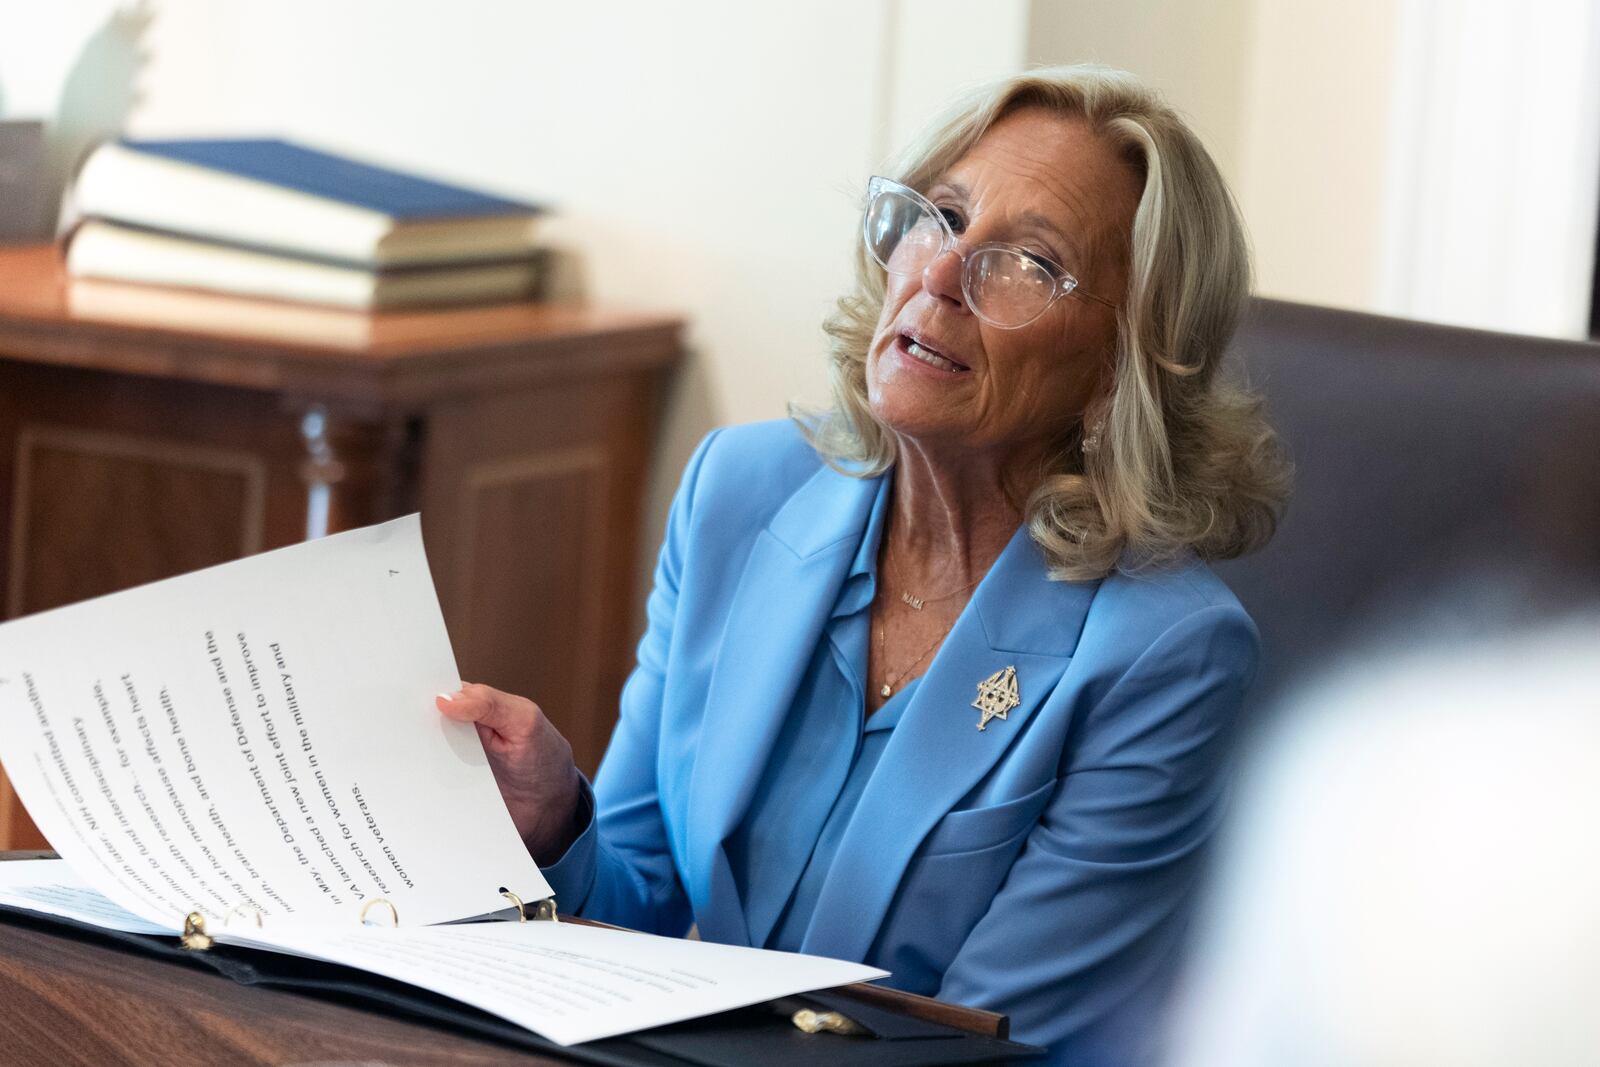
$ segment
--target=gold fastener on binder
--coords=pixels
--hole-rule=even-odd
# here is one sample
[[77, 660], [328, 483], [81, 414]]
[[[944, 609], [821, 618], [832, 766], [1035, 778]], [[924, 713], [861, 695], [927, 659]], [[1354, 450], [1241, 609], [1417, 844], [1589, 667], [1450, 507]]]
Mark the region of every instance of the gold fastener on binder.
[[380, 906], [388, 908], [391, 915], [391, 926], [398, 927], [398, 911], [394, 904], [385, 898], [377, 897], [368, 899], [363, 905], [360, 914], [360, 923], [366, 926], [368, 914], [373, 907]]
[[809, 1034], [828, 1032], [851, 1036], [863, 1036], [868, 1034], [867, 1030], [848, 1017], [837, 1011], [818, 1012], [812, 1009], [802, 1009], [792, 1014], [791, 1019], [794, 1026]]
[[519, 923], [523, 923], [527, 921], [527, 911], [524, 903], [520, 897], [505, 887], [500, 887], [499, 891], [501, 895], [507, 898], [513, 903], [517, 910]]
[[198, 911], [191, 911], [185, 918], [180, 941], [183, 947], [190, 950], [201, 951], [208, 949], [213, 945], [214, 941], [205, 931], [205, 920], [203, 914]]
[[559, 922], [555, 898], [554, 896], [534, 902], [532, 919], [543, 921]]

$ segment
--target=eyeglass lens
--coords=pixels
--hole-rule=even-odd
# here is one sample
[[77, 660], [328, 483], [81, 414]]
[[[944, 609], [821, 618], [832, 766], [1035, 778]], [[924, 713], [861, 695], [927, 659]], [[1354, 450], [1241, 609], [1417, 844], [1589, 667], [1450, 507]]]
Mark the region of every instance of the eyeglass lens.
[[[963, 291], [974, 312], [998, 326], [1022, 326], [1042, 313], [1056, 294], [1056, 280], [1044, 267], [1018, 252], [990, 247], [964, 257]], [[910, 275], [922, 272], [944, 249], [945, 228], [921, 203], [900, 194], [884, 190], [870, 202], [865, 228], [872, 257], [891, 274]]]

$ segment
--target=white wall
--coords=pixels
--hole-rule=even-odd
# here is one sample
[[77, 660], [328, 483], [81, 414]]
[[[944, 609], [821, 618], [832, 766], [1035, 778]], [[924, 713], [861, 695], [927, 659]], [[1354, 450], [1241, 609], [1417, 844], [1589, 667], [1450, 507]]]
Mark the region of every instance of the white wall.
[[1243, 153], [1254, 0], [1073, 0], [1064, 3], [1042, 0], [1031, 5], [1027, 52], [1029, 63], [1094, 62], [1133, 71], [1167, 98], [1189, 121], [1216, 160], [1226, 179], [1238, 186]]
[[1267, 295], [1358, 309], [1374, 309], [1378, 290], [1385, 175], [1390, 151], [1389, 102], [1393, 93], [1397, 0], [1347, 0], [1334, 6], [1318, 0], [1263, 0], [1255, 9], [1241, 174], [1237, 192], [1252, 233], [1257, 254], [1258, 290]]
[[1359, 308], [1372, 306], [1378, 289], [1379, 233], [1386, 162], [1395, 0], [1351, 0], [1334, 6], [1312, 0], [1076, 0], [1065, 2], [1040, 1], [1032, 9], [1029, 58], [1037, 62], [1095, 61], [1132, 70], [1161, 91], [1191, 121], [1232, 186], [1243, 210], [1256, 254], [1257, 289], [1265, 295]]
[[888, 159], [961, 89], [1017, 71], [1026, 64], [1032, 4], [1025, 0], [986, 0], [980, 9], [967, 0], [888, 0], [882, 5], [887, 17], [889, 51], [883, 64], [883, 107], [887, 120], [875, 156]]

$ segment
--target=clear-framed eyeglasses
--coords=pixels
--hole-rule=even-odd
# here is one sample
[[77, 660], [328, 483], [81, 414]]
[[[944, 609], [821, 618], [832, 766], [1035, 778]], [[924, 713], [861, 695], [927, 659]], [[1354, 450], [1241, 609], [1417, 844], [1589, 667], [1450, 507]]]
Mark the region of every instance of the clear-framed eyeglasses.
[[968, 308], [981, 320], [1000, 329], [1022, 328], [1043, 315], [1056, 301], [1071, 292], [1115, 310], [1115, 304], [1080, 288], [1076, 277], [1049, 258], [1021, 246], [993, 241], [962, 250], [945, 214], [915, 190], [885, 177], [872, 177], [868, 186], [868, 202], [863, 224], [866, 244], [875, 261], [892, 275], [917, 275], [946, 251], [955, 250], [962, 262], [961, 283]]

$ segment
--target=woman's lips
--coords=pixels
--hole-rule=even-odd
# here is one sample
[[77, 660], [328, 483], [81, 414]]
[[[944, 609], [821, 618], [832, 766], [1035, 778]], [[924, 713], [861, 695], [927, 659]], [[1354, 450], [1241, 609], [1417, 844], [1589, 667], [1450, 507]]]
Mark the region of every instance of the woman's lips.
[[948, 373], [966, 373], [970, 368], [953, 360], [927, 345], [906, 334], [899, 334], [896, 339], [896, 346], [904, 357], [923, 365]]

